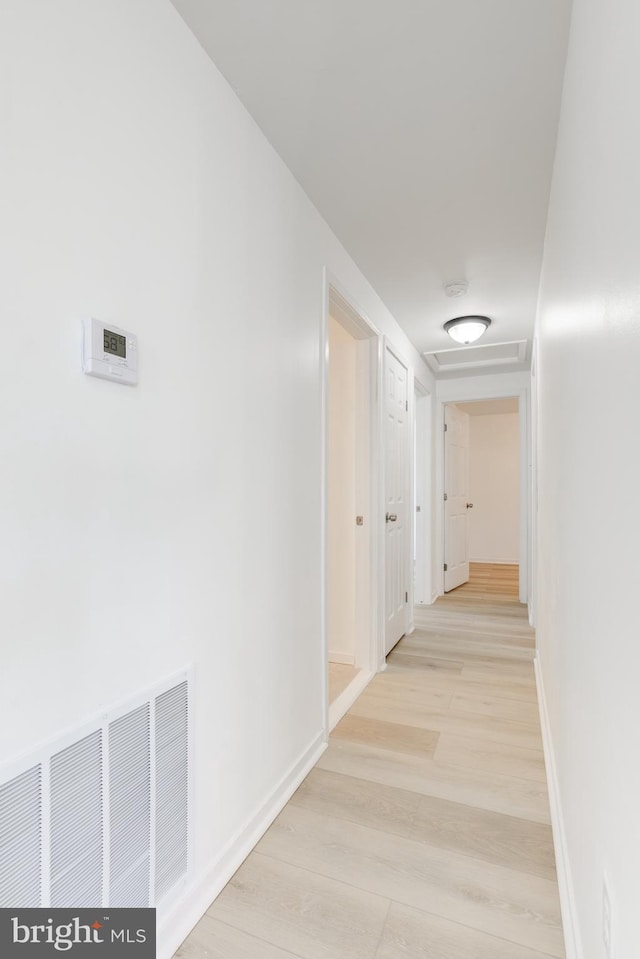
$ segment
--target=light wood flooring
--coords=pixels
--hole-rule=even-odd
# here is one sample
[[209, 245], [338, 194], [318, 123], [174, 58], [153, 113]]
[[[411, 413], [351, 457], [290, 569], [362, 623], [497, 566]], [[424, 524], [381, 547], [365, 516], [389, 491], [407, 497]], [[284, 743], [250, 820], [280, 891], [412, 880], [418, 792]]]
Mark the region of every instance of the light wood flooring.
[[332, 734], [327, 751], [178, 952], [179, 959], [540, 959], [564, 956], [552, 838], [533, 669], [533, 637], [524, 609], [506, 592], [484, 593], [476, 600], [451, 593], [416, 614], [422, 624], [389, 655], [387, 670], [375, 677]]
[[470, 563], [470, 581], [446, 594], [440, 601], [454, 598], [466, 600], [475, 599], [482, 603], [490, 600], [492, 596], [499, 596], [506, 600], [510, 598], [517, 601], [519, 593], [519, 565], [480, 563]]
[[357, 675], [359, 671], [356, 667], [349, 665], [334, 663], [329, 662], [329, 704], [333, 703], [338, 697], [350, 684]]

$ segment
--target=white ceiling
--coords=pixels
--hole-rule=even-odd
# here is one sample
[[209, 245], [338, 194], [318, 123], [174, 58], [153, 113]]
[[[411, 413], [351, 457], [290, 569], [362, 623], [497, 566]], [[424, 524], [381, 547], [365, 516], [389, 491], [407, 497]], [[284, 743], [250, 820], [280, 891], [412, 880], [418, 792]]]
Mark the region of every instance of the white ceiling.
[[[534, 320], [568, 30], [569, 0], [264, 0], [172, 0], [190, 27], [420, 352], [441, 351], [454, 345], [441, 326], [449, 317], [470, 313], [488, 314], [494, 321], [482, 344], [529, 340], [525, 360], [502, 369], [527, 366]], [[445, 297], [444, 282], [467, 279], [469, 292], [458, 300]]]

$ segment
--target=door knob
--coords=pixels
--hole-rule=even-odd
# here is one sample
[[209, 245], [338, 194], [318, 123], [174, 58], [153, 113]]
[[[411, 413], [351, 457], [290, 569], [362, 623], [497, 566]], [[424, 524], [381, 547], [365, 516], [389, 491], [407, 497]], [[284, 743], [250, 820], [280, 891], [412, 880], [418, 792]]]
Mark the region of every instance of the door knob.
[[386, 515], [386, 523], [392, 522], [396, 522], [397, 520], [397, 514], [392, 514], [387, 512]]
[[473, 508], [473, 503], [466, 503], [466, 508], [468, 509]]

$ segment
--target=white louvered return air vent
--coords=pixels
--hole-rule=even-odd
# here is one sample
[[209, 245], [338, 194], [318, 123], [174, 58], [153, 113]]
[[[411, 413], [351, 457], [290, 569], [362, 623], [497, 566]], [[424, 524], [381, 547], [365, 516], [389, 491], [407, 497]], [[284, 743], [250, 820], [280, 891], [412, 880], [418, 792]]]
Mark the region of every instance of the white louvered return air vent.
[[49, 744], [0, 781], [0, 908], [53, 907], [121, 907], [154, 906], [176, 894], [186, 880], [189, 866], [190, 800], [189, 672], [185, 672], [62, 739]]
[[109, 907], [131, 907], [148, 905], [150, 897], [151, 776], [150, 723], [150, 705], [146, 704], [138, 709], [111, 723], [109, 727], [109, 750], [110, 876]]
[[102, 788], [102, 731], [98, 731], [51, 757], [50, 765], [50, 906], [55, 907], [77, 906], [90, 907], [101, 902], [103, 869]]
[[0, 787], [0, 907], [14, 905], [10, 898], [17, 897], [19, 905], [26, 908], [40, 905], [41, 889], [41, 833], [42, 823], [41, 800], [41, 769], [37, 766], [26, 771]]

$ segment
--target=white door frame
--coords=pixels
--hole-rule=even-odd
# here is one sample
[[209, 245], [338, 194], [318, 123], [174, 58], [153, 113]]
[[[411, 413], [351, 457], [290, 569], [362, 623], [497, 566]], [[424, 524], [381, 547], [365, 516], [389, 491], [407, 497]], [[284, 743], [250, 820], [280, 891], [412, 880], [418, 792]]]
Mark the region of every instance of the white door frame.
[[531, 437], [530, 430], [530, 387], [498, 385], [494, 382], [482, 383], [479, 376], [462, 383], [458, 382], [450, 389], [445, 386], [437, 400], [436, 419], [436, 502], [439, 506], [435, 509], [437, 570], [434, 579], [438, 596], [444, 594], [444, 410], [446, 404], [479, 401], [502, 398], [518, 398], [519, 426], [520, 505], [519, 512], [519, 602], [528, 604], [531, 530], [531, 487], [530, 464]]
[[410, 579], [409, 605], [410, 611], [410, 627], [409, 631], [413, 631], [413, 612], [416, 604], [428, 604], [434, 601], [432, 582], [432, 503], [433, 497], [432, 412], [433, 398], [430, 391], [418, 378], [414, 376], [413, 403], [410, 398], [410, 429], [414, 442], [411, 454], [411, 468], [412, 488], [411, 509], [415, 511], [418, 504], [421, 508], [420, 519], [416, 520], [414, 528], [418, 533], [414, 542], [412, 539], [412, 556], [415, 551], [416, 563], [414, 574]]
[[369, 424], [368, 449], [364, 446], [356, 452], [357, 461], [356, 498], [359, 505], [356, 511], [364, 516], [363, 536], [357, 537], [356, 564], [360, 574], [356, 581], [356, 620], [359, 627], [356, 637], [356, 664], [364, 673], [363, 687], [373, 674], [384, 667], [384, 580], [380, 580], [384, 572], [384, 491], [381, 434], [383, 415], [381, 390], [385, 339], [335, 277], [325, 268], [320, 350], [321, 364], [321, 472], [322, 478], [321, 501], [321, 621], [325, 714], [325, 734], [329, 733], [327, 599], [327, 564], [328, 560], [327, 539], [328, 480], [327, 465], [328, 421], [329, 331], [329, 312], [358, 340], [369, 347], [361, 350], [357, 361], [367, 367], [369, 386], [366, 395], [358, 389], [358, 418], [366, 417]]
[[535, 628], [537, 624], [537, 583], [538, 537], [537, 521], [538, 505], [537, 489], [538, 431], [538, 342], [534, 336], [532, 352], [531, 369], [530, 428], [531, 441], [530, 448], [531, 461], [530, 474], [530, 508], [529, 519], [530, 551], [529, 584], [528, 600], [530, 625]]

